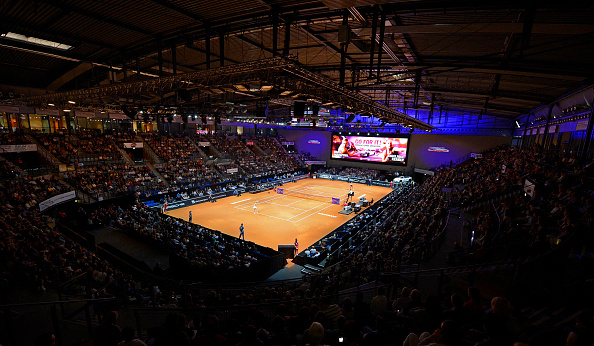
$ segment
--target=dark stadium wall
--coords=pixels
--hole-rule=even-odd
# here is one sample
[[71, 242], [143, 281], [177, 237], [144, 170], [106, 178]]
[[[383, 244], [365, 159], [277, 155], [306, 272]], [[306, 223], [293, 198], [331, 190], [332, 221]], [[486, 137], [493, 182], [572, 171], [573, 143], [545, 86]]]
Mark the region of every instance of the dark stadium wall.
[[330, 159], [331, 143], [331, 132], [326, 131], [296, 130], [280, 129], [279, 133], [288, 141], [295, 142], [296, 148], [300, 151], [308, 152], [332, 166], [344, 166], [368, 168], [392, 171], [392, 172], [401, 171], [412, 173], [412, 167], [427, 169], [434, 168], [443, 164], [449, 164], [450, 160], [455, 162], [467, 156], [471, 153], [478, 153], [497, 146], [511, 144], [511, 136], [491, 136], [416, 134], [411, 135], [408, 157], [408, 162], [406, 167], [333, 160]]
[[509, 145], [512, 137], [502, 136], [481, 136], [459, 135], [415, 134], [411, 135], [408, 157], [408, 163], [406, 167], [390, 166], [379, 164], [370, 164], [366, 163], [331, 160], [330, 155], [331, 136], [329, 132], [298, 130], [284, 130], [281, 134], [289, 141], [294, 141], [298, 150], [308, 152], [322, 160], [327, 160], [330, 165], [337, 166], [344, 166], [359, 167], [408, 172], [414, 167], [426, 169], [430, 169], [443, 164], [449, 164], [450, 160], [455, 162], [467, 156], [471, 153], [477, 153], [501, 145]]
[[328, 161], [330, 159], [331, 149], [331, 133], [327, 131], [301, 130], [278, 129], [278, 133], [286, 139], [286, 141], [294, 142], [297, 149], [301, 152], [308, 152], [320, 160]]
[[428, 169], [434, 168], [443, 164], [449, 164], [450, 161], [456, 162], [472, 153], [479, 153], [494, 147], [511, 144], [511, 137], [505, 136], [479, 136], [457, 135], [417, 134], [412, 134], [409, 149], [409, 167], [413, 166], [417, 168]]

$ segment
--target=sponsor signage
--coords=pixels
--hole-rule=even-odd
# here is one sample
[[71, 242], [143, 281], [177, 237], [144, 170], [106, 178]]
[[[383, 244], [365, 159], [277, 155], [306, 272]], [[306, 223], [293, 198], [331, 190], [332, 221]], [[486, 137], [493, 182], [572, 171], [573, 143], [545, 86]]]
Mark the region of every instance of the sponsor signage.
[[472, 158], [478, 159], [483, 157], [482, 154], [483, 153], [471, 153], [470, 156]]
[[283, 145], [288, 145], [286, 146], [290, 145], [294, 145], [294, 142], [285, 142], [287, 141], [280, 143]]
[[20, 107], [16, 106], [0, 106], [0, 112], [9, 113], [19, 113], [20, 111]]
[[[324, 173], [321, 173], [317, 174], [317, 178], [325, 179], [341, 181], [344, 181], [353, 183], [368, 184], [369, 180], [364, 179], [356, 177], [349, 177]], [[391, 182], [372, 180], [372, 185], [378, 186], [389, 187], [391, 186]]]
[[28, 152], [37, 151], [37, 147], [36, 144], [21, 144], [17, 145], [0, 145], [0, 153], [13, 153]]
[[206, 147], [210, 146], [210, 142], [203, 141], [199, 141], [201, 142], [198, 142], [198, 145], [202, 147]]
[[238, 173], [238, 168], [230, 168], [225, 171], [228, 173]]
[[320, 144], [320, 141], [319, 140], [311, 139], [313, 140], [308, 140], [308, 142], [306, 143], [311, 144], [316, 144], [316, 145]]
[[114, 119], [129, 119], [125, 114], [119, 113], [109, 113], [109, 118]]
[[45, 200], [39, 203], [39, 207], [41, 212], [42, 212], [52, 207], [68, 201], [72, 200], [76, 198], [76, 192], [74, 191], [68, 191], [70, 192], [63, 193]]
[[134, 142], [130, 143], [124, 143], [124, 148], [128, 149], [143, 148], [143, 142]]
[[307, 165], [325, 165], [326, 163], [326, 161], [310, 161], [308, 160], [303, 162]]
[[[181, 201], [177, 201], [170, 203], [168, 203], [167, 210], [172, 210], [189, 206], [196, 204], [206, 202], [210, 200], [208, 194], [203, 194], [205, 195], [199, 197], [188, 199]], [[225, 191], [226, 192], [213, 193], [212, 196], [215, 199], [231, 196], [234, 194], [234, 191], [237, 191], [241, 193], [245, 193], [245, 189], [239, 188], [240, 189]], [[150, 208], [156, 211], [160, 211], [160, 205], [157, 205]]]
[[253, 146], [255, 144], [254, 141], [246, 141], [246, 145], [249, 146]]
[[75, 111], [75, 116], [80, 117], [95, 117], [95, 112], [81, 111]]
[[586, 120], [584, 121], [577, 122], [576, 127], [576, 131], [587, 130], [588, 120]]
[[416, 169], [415, 167], [414, 172], [424, 174], [431, 175], [429, 176], [434, 176], [434, 172], [433, 171], [417, 168]]
[[55, 109], [35, 109], [35, 113], [39, 115], [45, 115], [58, 116], [60, 115], [60, 111]]
[[446, 153], [450, 150], [445, 147], [442, 147], [432, 146], [428, 148], [429, 153], [430, 152], [442, 152]]
[[534, 182], [527, 178], [526, 177], [524, 184], [524, 188], [525, 193], [531, 197], [533, 197], [534, 192], [535, 184]]
[[284, 194], [284, 192], [283, 188], [277, 188], [277, 193], [280, 194]]
[[340, 199], [335, 197], [332, 197], [332, 204], [334, 204], [339, 205], [340, 203]]

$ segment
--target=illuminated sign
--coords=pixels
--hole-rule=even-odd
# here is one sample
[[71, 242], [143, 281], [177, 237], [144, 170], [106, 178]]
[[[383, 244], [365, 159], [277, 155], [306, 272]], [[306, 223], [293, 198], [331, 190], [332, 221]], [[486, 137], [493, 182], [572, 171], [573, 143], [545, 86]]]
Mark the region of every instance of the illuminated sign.
[[444, 147], [437, 147], [431, 146], [433, 147], [429, 147], [428, 150], [430, 152], [449, 152], [449, 149], [448, 149]]

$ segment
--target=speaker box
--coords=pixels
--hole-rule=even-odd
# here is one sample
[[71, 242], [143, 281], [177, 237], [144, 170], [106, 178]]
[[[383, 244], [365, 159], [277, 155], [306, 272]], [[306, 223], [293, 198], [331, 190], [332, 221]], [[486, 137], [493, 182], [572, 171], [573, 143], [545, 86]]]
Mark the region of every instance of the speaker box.
[[121, 106], [122, 111], [131, 119], [134, 120], [137, 113], [137, 111], [136, 110], [132, 110], [130, 109], [126, 106]]
[[340, 25], [339, 28], [338, 35], [338, 39], [339, 43], [347, 44], [350, 43], [351, 34], [351, 30], [349, 26], [350, 25]]
[[278, 251], [284, 254], [287, 259], [293, 259], [294, 257], [295, 248], [294, 245], [278, 245]]
[[301, 118], [305, 117], [304, 116], [305, 110], [305, 102], [297, 102], [297, 100], [294, 104], [294, 117]]
[[188, 103], [192, 101], [192, 97], [188, 90], [184, 89], [180, 89], [179, 91], [178, 89], [178, 94], [179, 98]]
[[318, 104], [313, 104], [311, 107], [312, 113], [312, 117], [317, 117], [319, 113], [319, 108], [320, 108]]

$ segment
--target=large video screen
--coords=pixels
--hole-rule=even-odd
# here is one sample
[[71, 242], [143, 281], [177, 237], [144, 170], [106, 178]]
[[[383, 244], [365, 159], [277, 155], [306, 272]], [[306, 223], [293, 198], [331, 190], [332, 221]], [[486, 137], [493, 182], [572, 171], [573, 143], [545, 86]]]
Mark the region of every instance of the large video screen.
[[406, 165], [408, 152], [409, 136], [401, 136], [397, 137], [389, 136], [370, 136], [344, 135], [337, 133], [332, 133], [332, 151], [331, 158], [333, 159], [379, 163], [383, 163], [393, 165]]

